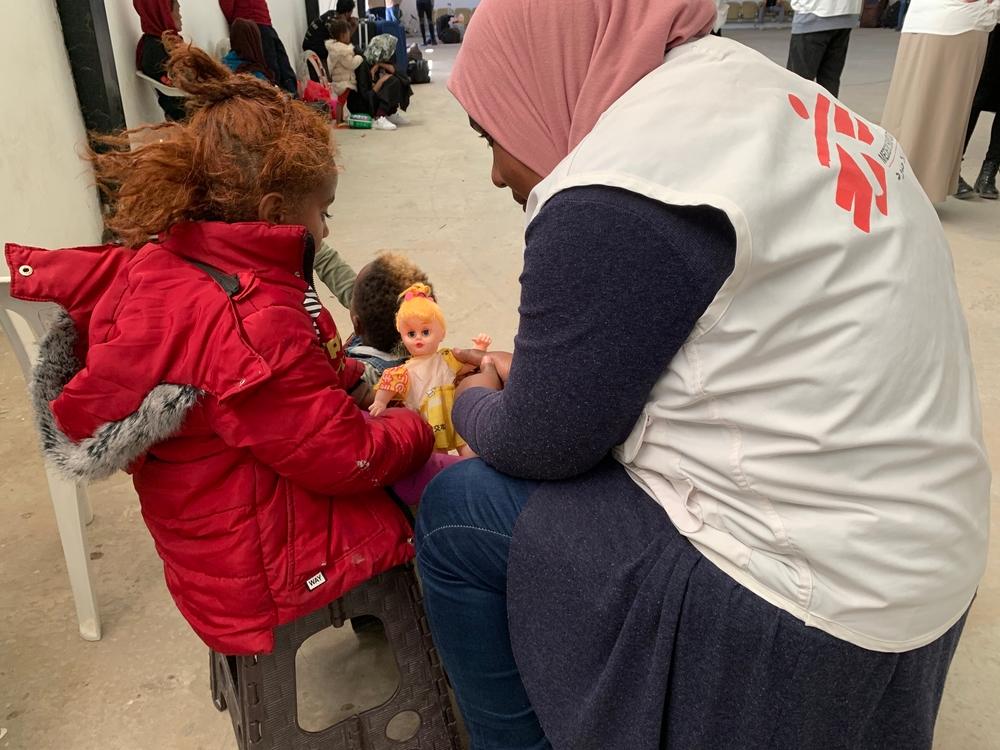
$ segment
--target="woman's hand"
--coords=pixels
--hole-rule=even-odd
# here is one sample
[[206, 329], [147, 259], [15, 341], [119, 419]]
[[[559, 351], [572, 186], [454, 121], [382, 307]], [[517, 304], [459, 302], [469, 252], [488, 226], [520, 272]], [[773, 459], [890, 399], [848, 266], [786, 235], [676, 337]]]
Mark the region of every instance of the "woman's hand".
[[468, 360], [477, 359], [479, 372], [467, 376], [460, 383], [456, 391], [456, 399], [466, 391], [473, 388], [485, 388], [497, 391], [502, 390], [509, 376], [512, 357], [511, 353], [501, 352], [493, 352], [485, 353], [475, 350], [461, 350], [457, 352], [453, 351], [459, 360], [471, 365], [477, 364]]
[[493, 366], [503, 384], [508, 381], [513, 356], [510, 352], [496, 351], [485, 352], [478, 349], [460, 349], [454, 348], [451, 353], [463, 364], [480, 369], [484, 356], [488, 356], [492, 360]]

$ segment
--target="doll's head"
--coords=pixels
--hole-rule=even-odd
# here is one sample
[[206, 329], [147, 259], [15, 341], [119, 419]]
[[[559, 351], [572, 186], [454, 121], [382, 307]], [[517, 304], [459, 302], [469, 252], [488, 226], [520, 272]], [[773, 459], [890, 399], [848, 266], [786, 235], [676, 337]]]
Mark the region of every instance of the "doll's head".
[[378, 255], [375, 260], [362, 268], [358, 274], [353, 287], [350, 310], [351, 318], [355, 333], [361, 338], [362, 343], [388, 353], [392, 353], [401, 346], [401, 338], [396, 326], [396, 316], [400, 296], [412, 285], [417, 283], [428, 284], [427, 276], [413, 263], [400, 253], [384, 252]]
[[410, 287], [399, 296], [400, 305], [396, 315], [396, 327], [407, 350], [414, 357], [427, 356], [437, 351], [446, 333], [446, 326], [443, 313], [433, 297], [431, 287], [418, 282]]
[[349, 23], [341, 18], [335, 18], [329, 22], [328, 27], [330, 38], [345, 44], [350, 44], [352, 36], [351, 27]]
[[[104, 148], [90, 152], [98, 184], [110, 203], [106, 224], [126, 245], [136, 247], [169, 231], [175, 224], [192, 221], [247, 222], [306, 226], [317, 243], [327, 235], [326, 215], [336, 189], [337, 169], [329, 124], [314, 110], [254, 76], [235, 75], [204, 52], [168, 35], [163, 42], [170, 56], [165, 69], [174, 84], [188, 93], [186, 121], [143, 127], [118, 135], [95, 138]], [[146, 145], [134, 146], [129, 136], [143, 134]]]

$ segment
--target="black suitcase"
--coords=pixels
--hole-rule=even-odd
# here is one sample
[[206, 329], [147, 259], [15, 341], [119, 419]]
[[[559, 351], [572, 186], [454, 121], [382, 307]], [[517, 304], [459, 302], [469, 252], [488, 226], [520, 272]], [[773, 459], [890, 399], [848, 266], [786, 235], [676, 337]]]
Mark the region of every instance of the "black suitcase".
[[368, 45], [371, 39], [375, 37], [378, 33], [376, 21], [371, 20], [361, 19], [357, 30], [352, 38], [352, 42], [360, 55]]

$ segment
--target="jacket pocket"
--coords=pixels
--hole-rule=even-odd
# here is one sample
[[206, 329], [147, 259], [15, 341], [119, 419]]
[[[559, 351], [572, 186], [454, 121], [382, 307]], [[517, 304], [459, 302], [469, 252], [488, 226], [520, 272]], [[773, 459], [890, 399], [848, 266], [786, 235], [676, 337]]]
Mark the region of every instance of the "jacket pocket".
[[331, 498], [313, 494], [286, 480], [281, 480], [286, 487], [288, 535], [288, 561], [287, 582], [289, 587], [306, 586], [308, 581], [324, 570], [329, 563], [329, 555], [332, 520]]

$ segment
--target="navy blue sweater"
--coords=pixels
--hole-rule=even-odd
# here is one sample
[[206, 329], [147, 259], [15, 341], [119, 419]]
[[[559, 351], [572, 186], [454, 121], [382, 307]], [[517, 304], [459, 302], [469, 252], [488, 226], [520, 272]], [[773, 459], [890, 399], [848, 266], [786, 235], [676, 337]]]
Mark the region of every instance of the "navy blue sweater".
[[460, 434], [487, 463], [510, 476], [551, 481], [576, 476], [597, 465], [608, 452], [627, 437], [653, 387], [734, 268], [735, 235], [726, 215], [714, 207], [672, 207], [618, 188], [595, 186], [564, 190], [549, 201], [527, 229], [519, 323], [511, 374], [503, 392], [479, 388], [465, 392], [456, 403], [452, 417]]

